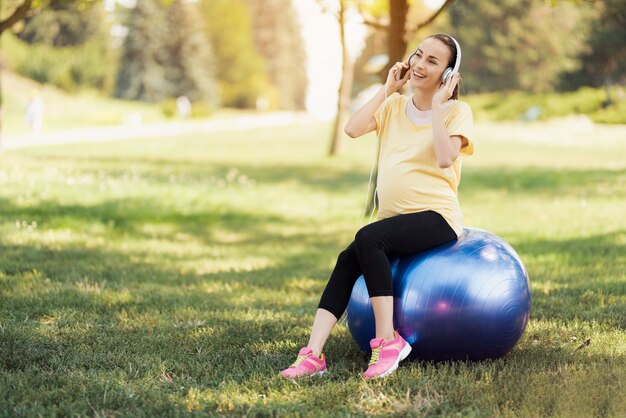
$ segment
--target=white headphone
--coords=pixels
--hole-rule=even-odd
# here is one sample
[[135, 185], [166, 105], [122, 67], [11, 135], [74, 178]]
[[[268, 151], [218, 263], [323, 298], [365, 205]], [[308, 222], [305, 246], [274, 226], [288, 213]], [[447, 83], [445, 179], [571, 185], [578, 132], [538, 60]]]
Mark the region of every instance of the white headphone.
[[[445, 34], [436, 34], [429, 37], [434, 37], [440, 35], [450, 38], [453, 42], [455, 46], [456, 53], [456, 57], [455, 62], [453, 67], [448, 67], [442, 74], [442, 82], [445, 83], [448, 78], [452, 75], [458, 72], [461, 62], [462, 53], [461, 52], [461, 48], [459, 44], [456, 39], [449, 35]], [[417, 48], [409, 57], [407, 61], [410, 65], [410, 61], [417, 53]]]

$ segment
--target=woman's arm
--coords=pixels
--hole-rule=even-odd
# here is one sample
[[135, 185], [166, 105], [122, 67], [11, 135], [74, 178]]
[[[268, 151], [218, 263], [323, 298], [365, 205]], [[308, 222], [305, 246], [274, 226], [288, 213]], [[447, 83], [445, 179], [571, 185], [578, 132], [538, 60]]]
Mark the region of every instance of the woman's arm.
[[392, 94], [405, 84], [411, 73], [407, 71], [404, 78], [400, 80], [395, 79], [401, 67], [408, 67], [409, 64], [397, 62], [389, 71], [388, 76], [384, 86], [377, 92], [375, 96], [353, 114], [345, 125], [344, 130], [346, 134], [352, 138], [357, 138], [376, 129], [376, 122], [374, 115], [377, 110], [387, 97]]
[[385, 99], [385, 90], [386, 86], [384, 86], [376, 93], [377, 94], [353, 114], [349, 119], [344, 128], [345, 133], [352, 138], [357, 138], [376, 129], [376, 121], [374, 117], [375, 112]]
[[458, 82], [460, 75], [457, 73], [446, 81], [434, 96], [432, 102], [432, 123], [435, 152], [438, 164], [440, 168], [447, 168], [451, 166], [459, 156], [461, 148], [463, 144], [463, 137], [459, 136], [449, 136], [445, 127], [444, 120], [444, 109], [443, 104], [450, 98], [455, 87]]
[[443, 108], [436, 110], [433, 108], [432, 124], [433, 130], [435, 152], [437, 159], [438, 166], [441, 168], [448, 168], [455, 162], [459, 155], [463, 142], [463, 137], [459, 136], [449, 136], [444, 125], [444, 110]]

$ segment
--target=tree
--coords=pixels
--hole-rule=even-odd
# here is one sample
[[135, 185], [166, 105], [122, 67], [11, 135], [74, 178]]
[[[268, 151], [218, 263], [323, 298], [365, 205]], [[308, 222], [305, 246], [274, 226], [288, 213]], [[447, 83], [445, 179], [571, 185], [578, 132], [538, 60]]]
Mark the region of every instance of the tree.
[[595, 3], [597, 14], [591, 21], [591, 32], [588, 38], [587, 50], [580, 55], [581, 69], [565, 77], [564, 87], [569, 88], [581, 85], [600, 86], [604, 84], [610, 84], [611, 81], [624, 82], [626, 77], [626, 45], [624, 41], [626, 37], [626, 10], [623, 0], [603, 0]]
[[80, 88], [95, 88], [109, 94], [114, 81], [117, 64], [116, 50], [112, 46], [109, 23], [102, 3], [85, 4], [52, 0], [43, 13], [37, 13], [24, 19], [23, 23], [10, 30], [16, 37], [10, 40], [13, 47], [7, 47], [4, 57], [12, 70], [41, 83], [49, 83], [68, 91], [74, 91]]
[[172, 96], [173, 92], [169, 91], [165, 81], [165, 69], [163, 64], [167, 59], [166, 27], [167, 23], [164, 11], [160, 4], [153, 0], [138, 0], [136, 7], [130, 10], [127, 20], [128, 33], [125, 39], [121, 59], [122, 64], [118, 73], [115, 92], [115, 96], [122, 98], [155, 102]]
[[254, 48], [254, 39], [252, 33], [252, 22], [250, 10], [245, 0], [202, 0], [199, 4], [205, 32], [215, 58], [215, 75], [219, 85], [219, 95], [223, 105], [241, 108], [250, 108], [255, 106], [258, 97], [267, 93], [269, 84], [265, 63], [259, 52]]
[[306, 65], [306, 55], [303, 41], [294, 8], [290, 0], [248, 0], [252, 18], [254, 43], [257, 49], [266, 62], [268, 74], [271, 84], [278, 90], [280, 107], [286, 109], [304, 109], [307, 86]]
[[590, 11], [590, 5], [586, 3], [575, 4], [571, 2], [562, 1], [551, 5], [539, 0], [467, 0], [457, 3], [449, 9], [450, 25], [463, 48], [463, 74], [466, 88], [471, 91], [493, 91], [509, 89], [522, 89], [534, 92], [543, 92], [557, 88], [562, 73], [576, 69], [579, 64], [578, 56], [584, 49], [589, 27], [586, 16]]
[[99, 35], [104, 31], [104, 9], [102, 4], [93, 3], [88, 5], [60, 0], [50, 0], [45, 13], [38, 13], [24, 17], [24, 28], [17, 33], [20, 39], [30, 44], [37, 43], [60, 47], [80, 45], [89, 39]]
[[13, 2], [15, 7], [11, 13], [6, 17], [0, 18], [0, 37], [4, 31], [9, 29], [17, 23], [21, 21], [27, 17], [28, 13], [41, 7], [42, 7], [41, 3], [37, 2], [34, 0], [24, 0], [17, 2]]
[[[328, 152], [330, 156], [335, 155], [339, 152], [340, 144], [340, 139], [343, 135], [343, 126], [348, 117], [348, 113], [354, 74], [354, 59], [351, 55], [347, 46], [346, 31], [346, 24], [349, 12], [354, 8], [356, 2], [349, 0], [336, 0], [338, 6], [334, 14], [338, 22], [342, 55], [342, 74], [338, 91], [338, 96], [337, 111], [331, 134], [331, 138]], [[322, 0], [317, 1], [327, 13], [333, 8], [329, 2]]]
[[168, 34], [167, 39], [168, 49], [167, 62], [165, 63], [166, 79], [171, 83], [174, 97], [185, 95], [192, 101], [203, 101], [214, 107], [219, 106], [219, 96], [214, 77], [215, 68], [211, 46], [208, 42], [195, 6], [189, 5], [181, 0], [176, 0], [167, 8]]
[[118, 75], [115, 95], [122, 98], [154, 102], [169, 98], [185, 95], [196, 101], [201, 100], [210, 101], [214, 106], [218, 101], [213, 79], [213, 67], [208, 43], [193, 10], [187, 10], [188, 6], [180, 0], [176, 0], [166, 8], [161, 1], [153, 0], [139, 0], [128, 16], [128, 34], [125, 40], [121, 66]]

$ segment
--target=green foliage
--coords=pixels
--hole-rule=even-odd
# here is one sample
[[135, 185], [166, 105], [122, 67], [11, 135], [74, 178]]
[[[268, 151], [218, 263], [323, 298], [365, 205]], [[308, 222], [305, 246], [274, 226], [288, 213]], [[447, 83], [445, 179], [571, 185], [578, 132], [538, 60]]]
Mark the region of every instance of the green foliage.
[[193, 102], [191, 109], [191, 116], [194, 118], [205, 118], [212, 115], [215, 111], [215, 108], [211, 106], [205, 102]]
[[[201, 101], [199, 102], [193, 102], [191, 108], [191, 118], [205, 118], [212, 115], [216, 109], [205, 102]], [[178, 113], [176, 99], [167, 99], [160, 102], [159, 106], [164, 116], [171, 119], [177, 117]]]
[[226, 106], [242, 108], [255, 108], [257, 98], [267, 94], [269, 84], [266, 66], [263, 59], [254, 47], [250, 12], [244, 0], [202, 0], [199, 5], [204, 23], [204, 29], [214, 54], [215, 62], [216, 77], [219, 82], [219, 93], [222, 103]]
[[9, 30], [7, 34], [2, 53], [10, 68], [17, 72], [42, 83], [49, 83], [68, 91], [74, 92], [83, 88], [94, 88], [107, 93], [112, 90], [116, 69], [116, 55], [109, 42], [108, 29], [102, 5], [86, 1], [52, 1], [44, 11], [27, 18], [23, 25], [16, 25], [18, 41]]
[[587, 41], [588, 45], [581, 57], [581, 68], [577, 71], [567, 75], [563, 81], [563, 87], [571, 89], [581, 85], [600, 86], [611, 81], [626, 83], [626, 45], [624, 41], [626, 37], [626, 8], [623, 0], [604, 0], [594, 2], [598, 17], [591, 22], [591, 32]]
[[591, 22], [597, 15], [596, 10], [588, 3], [573, 4], [564, 0], [553, 6], [539, 0], [508, 0], [498, 1], [468, 0], [454, 2], [449, 10], [450, 20], [448, 31], [459, 40], [463, 51], [462, 69], [467, 89], [473, 92], [481, 92], [516, 89], [521, 89], [536, 93], [557, 89], [562, 74], [576, 70], [581, 65], [578, 57], [585, 49]]
[[626, 123], [626, 112], [621, 112], [626, 102], [622, 100], [612, 104], [605, 108], [606, 98], [606, 90], [584, 87], [575, 92], [534, 94], [517, 91], [492, 93], [474, 94], [461, 98], [471, 104], [476, 118], [480, 120], [517, 120], [529, 118], [528, 110], [534, 107], [538, 110], [537, 119], [543, 120], [570, 115], [588, 115], [594, 122], [603, 123]]
[[129, 11], [127, 20], [128, 33], [124, 41], [123, 50], [120, 58], [121, 64], [117, 76], [115, 92], [115, 97], [152, 102], [157, 102], [166, 98], [173, 97], [173, 93], [165, 77], [165, 70], [162, 63], [167, 59], [168, 50], [166, 46], [167, 34], [166, 20], [163, 8], [155, 0], [138, 0], [136, 7]]
[[106, 40], [98, 37], [92, 38], [80, 45], [69, 47], [54, 47], [44, 44], [35, 44], [29, 45], [21, 41], [10, 33], [5, 33], [3, 39], [3, 46], [2, 55], [8, 64], [9, 68], [18, 73], [42, 83], [49, 83], [70, 92], [74, 92], [82, 88], [95, 88], [104, 92], [110, 92], [113, 86], [116, 67], [116, 58], [115, 53], [108, 45]]
[[136, 7], [129, 12], [127, 23], [129, 31], [124, 43], [120, 69], [118, 73], [115, 93], [117, 97], [152, 102], [158, 102], [164, 99], [185, 95], [192, 101], [206, 100], [212, 107], [220, 104], [214, 79], [214, 62], [212, 58], [210, 46], [203, 37], [201, 24], [196, 15], [195, 6], [177, 0], [167, 6], [156, 0], [139, 0]]
[[590, 118], [596, 123], [615, 124], [626, 124], [626, 102], [624, 99], [605, 108], [599, 109], [594, 112], [590, 114]]
[[[367, 365], [342, 320], [327, 343], [329, 374], [320, 380], [307, 380], [294, 384], [278, 377], [278, 371], [292, 363], [299, 347], [305, 344], [319, 298], [339, 252], [352, 240], [357, 229], [371, 162], [373, 135], [346, 144], [346, 153], [332, 159], [324, 158], [328, 126], [307, 124], [265, 129], [203, 133], [178, 137], [35, 148], [6, 154], [0, 170], [0, 409], [6, 416], [273, 416], [620, 417], [626, 408], [626, 217], [625, 127], [596, 127], [583, 133], [574, 126], [503, 124], [477, 126], [476, 155], [464, 160], [460, 195], [467, 225], [484, 228], [502, 236], [516, 249], [528, 270], [533, 298], [530, 322], [519, 344], [505, 358], [480, 362], [404, 362], [393, 376], [377, 382], [364, 382], [360, 375]], [[591, 344], [576, 351], [588, 338]]]
[[215, 60], [212, 54], [212, 50], [203, 31], [202, 22], [198, 15], [198, 9], [195, 5], [191, 5], [182, 0], [177, 0], [168, 6], [166, 12], [169, 32], [167, 45], [168, 51], [167, 60], [164, 64], [166, 69], [166, 78], [171, 85], [175, 96], [185, 95], [193, 102], [205, 101], [215, 108], [219, 103], [219, 99], [217, 86], [213, 77], [215, 72]]
[[20, 39], [31, 44], [44, 44], [57, 47], [72, 46], [79, 45], [94, 37], [101, 36], [106, 33], [105, 15], [102, 4], [96, 4], [74, 1], [52, 1], [45, 11], [26, 18], [23, 26], [18, 35]]

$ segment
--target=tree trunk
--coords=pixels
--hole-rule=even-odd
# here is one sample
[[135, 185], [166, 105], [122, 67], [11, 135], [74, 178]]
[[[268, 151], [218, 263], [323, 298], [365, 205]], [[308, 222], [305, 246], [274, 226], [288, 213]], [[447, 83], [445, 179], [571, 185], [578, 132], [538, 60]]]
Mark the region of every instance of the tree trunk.
[[333, 156], [339, 153], [341, 140], [344, 134], [343, 128], [348, 116], [354, 72], [354, 60], [350, 55], [346, 44], [345, 27], [345, 7], [344, 0], [339, 0], [340, 7], [338, 16], [340, 31], [340, 36], [342, 51], [342, 74], [338, 94], [338, 101], [337, 112], [332, 133], [329, 150], [329, 156]]
[[407, 17], [409, 10], [408, 0], [389, 0], [390, 10], [390, 19], [387, 31], [387, 47], [389, 60], [381, 74], [381, 82], [385, 82], [389, 70], [395, 63], [403, 60], [407, 47], [406, 33]]

